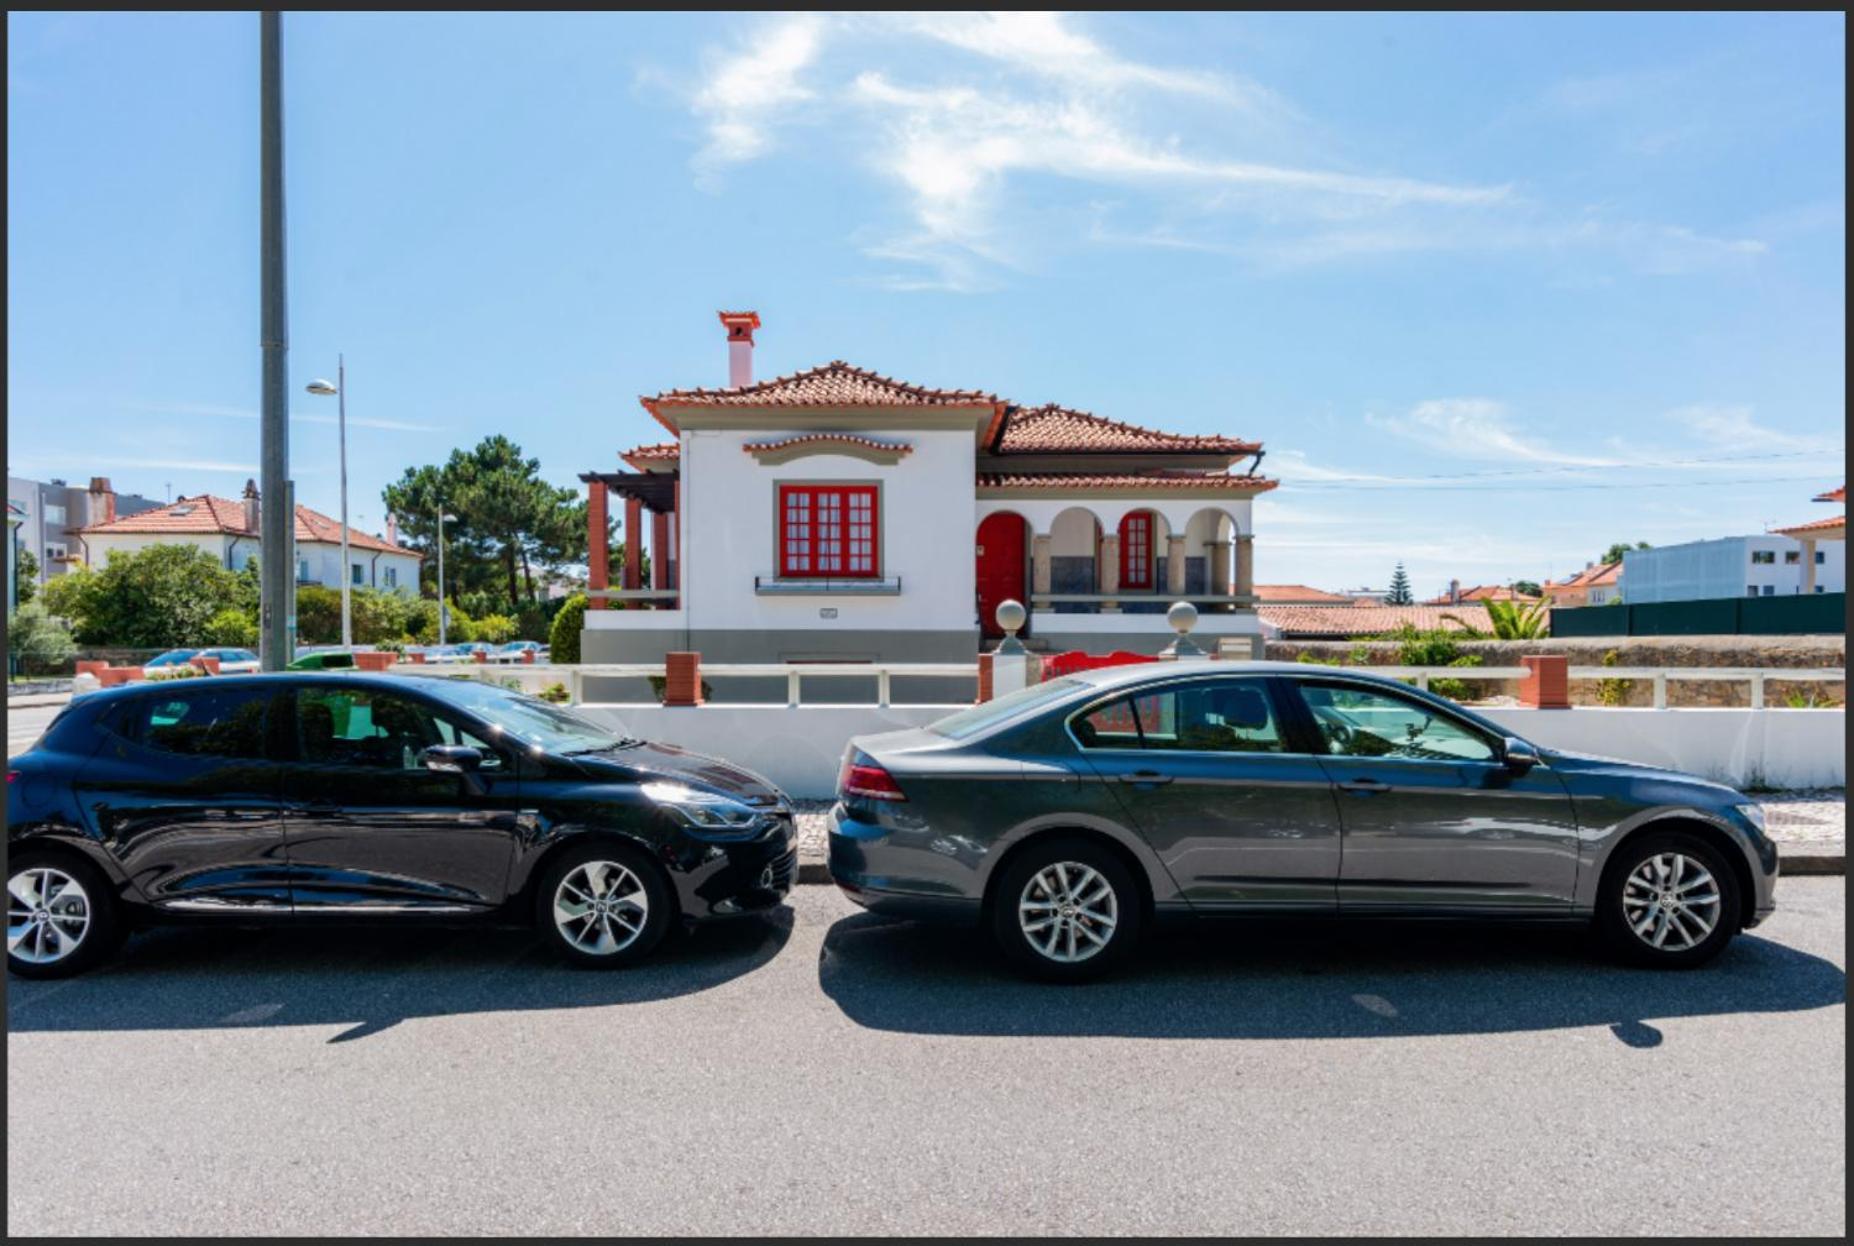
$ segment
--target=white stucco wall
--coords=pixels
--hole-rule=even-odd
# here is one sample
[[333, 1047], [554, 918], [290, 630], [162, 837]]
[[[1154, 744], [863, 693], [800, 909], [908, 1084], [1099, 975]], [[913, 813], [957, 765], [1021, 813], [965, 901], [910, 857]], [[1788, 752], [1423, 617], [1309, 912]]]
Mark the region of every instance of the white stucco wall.
[[[1802, 543], [1786, 536], [1758, 535], [1687, 543], [1626, 552], [1620, 586], [1624, 601], [1631, 604], [1746, 596], [1754, 585], [1762, 596], [1766, 587], [1773, 589], [1770, 595], [1785, 596], [1800, 592], [1803, 575], [1802, 561], [1785, 562], [1786, 554], [1801, 554]], [[1822, 558], [1816, 569], [1815, 583], [1823, 593], [1846, 590], [1846, 541], [1821, 541], [1815, 545]], [[1752, 562], [1753, 553], [1770, 552], [1774, 560], [1768, 563]], [[1592, 594], [1591, 604], [1603, 604]]]
[[1053, 535], [1056, 556], [1092, 552], [1076, 546], [1087, 540], [1086, 514], [1099, 519], [1104, 535], [1117, 533], [1121, 519], [1132, 511], [1150, 510], [1162, 517], [1159, 534], [1205, 532], [1214, 515], [1227, 515], [1241, 533], [1252, 533], [1252, 498], [1210, 500], [1160, 497], [1094, 498], [1082, 503], [1072, 499], [985, 499], [977, 502], [977, 521], [1000, 510], [1015, 513], [1030, 521], [1032, 533]]
[[[116, 534], [92, 534], [85, 538], [89, 546], [91, 567], [102, 568], [111, 549], [133, 554], [157, 545], [187, 544], [211, 554], [222, 565], [227, 565], [228, 547], [231, 552], [231, 568], [240, 569], [260, 554], [260, 541], [251, 537], [234, 538], [221, 534]], [[398, 587], [417, 592], [419, 559], [411, 555], [381, 554], [376, 565], [371, 551], [350, 547], [350, 562], [362, 565], [365, 586], [387, 588], [384, 571], [390, 566], [398, 570]], [[340, 587], [340, 551], [338, 543], [303, 542], [296, 545], [297, 560], [308, 562], [308, 582], [334, 587]]]
[[[1544, 745], [1676, 769], [1740, 786], [1760, 784], [1781, 788], [1840, 786], [1846, 782], [1844, 710], [1612, 709], [1531, 710], [1505, 708], [1479, 711], [1523, 737]], [[579, 707], [596, 717], [620, 721], [634, 734], [735, 761], [767, 776], [796, 798], [827, 798], [833, 794], [837, 768], [846, 744], [854, 736], [923, 725], [962, 707], [954, 706], [706, 706], [697, 708], [590, 704]]]
[[[230, 539], [222, 534], [154, 534], [115, 533], [111, 534], [88, 534], [83, 539], [88, 551], [87, 565], [98, 570], [104, 566], [111, 550], [126, 554], [137, 553], [154, 546], [184, 544], [200, 549], [214, 557], [221, 565], [225, 565], [227, 544]], [[246, 550], [255, 556], [259, 543], [254, 539], [244, 539], [239, 542], [238, 564], [242, 565]]]
[[[838, 454], [809, 455], [778, 465], [765, 465], [742, 449], [746, 443], [773, 440], [789, 432], [762, 430], [687, 430], [682, 439], [681, 529], [684, 620], [692, 629], [933, 630], [969, 628], [975, 624], [975, 586], [973, 473], [974, 439], [971, 430], [885, 430], [867, 434], [875, 440], [906, 442], [913, 450], [892, 467]], [[880, 574], [901, 579], [900, 595], [761, 596], [755, 593], [755, 576], [770, 580], [778, 571], [775, 485], [808, 482], [876, 483], [880, 488]]]

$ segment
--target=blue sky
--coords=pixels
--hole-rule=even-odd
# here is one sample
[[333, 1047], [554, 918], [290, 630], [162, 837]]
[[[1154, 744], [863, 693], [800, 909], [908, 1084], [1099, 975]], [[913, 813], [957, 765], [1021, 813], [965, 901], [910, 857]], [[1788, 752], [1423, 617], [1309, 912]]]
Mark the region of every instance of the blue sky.
[[[1380, 587], [1401, 558], [1420, 589], [1569, 572], [1616, 539], [1670, 543], [1824, 516], [1808, 497], [1844, 480], [1845, 59], [1842, 16], [609, 16], [292, 14], [285, 19], [293, 468], [301, 501], [335, 510], [333, 401], [300, 392], [347, 353], [352, 513], [377, 530], [384, 482], [495, 431], [515, 437], [560, 484], [657, 435], [635, 395], [726, 379], [717, 307], [759, 309], [761, 377], [840, 358], [924, 384], [986, 388], [1026, 403], [1055, 401], [1159, 427], [1261, 438], [1283, 487], [1257, 504], [1259, 580]], [[112, 478], [121, 491], [234, 494], [258, 461], [257, 18], [248, 15], [13, 15], [8, 18], [8, 456], [11, 475]]]

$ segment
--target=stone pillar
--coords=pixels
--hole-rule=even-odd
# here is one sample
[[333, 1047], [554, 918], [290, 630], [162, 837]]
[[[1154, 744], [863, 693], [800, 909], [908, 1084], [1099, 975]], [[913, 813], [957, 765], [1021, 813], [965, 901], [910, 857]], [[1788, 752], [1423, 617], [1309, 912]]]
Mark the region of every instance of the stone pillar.
[[1173, 534], [1167, 537], [1167, 566], [1166, 589], [1169, 596], [1175, 601], [1183, 598], [1186, 590], [1186, 537], [1182, 534]]
[[665, 653], [666, 674], [663, 704], [667, 707], [695, 707], [703, 704], [699, 652], [678, 652]]
[[1112, 599], [1119, 589], [1120, 557], [1120, 538], [1117, 533], [1103, 536], [1099, 543], [1096, 563], [1097, 591], [1110, 599], [1101, 604], [1101, 614], [1120, 614], [1119, 603]]
[[642, 588], [642, 576], [641, 563], [643, 538], [642, 531], [643, 505], [637, 497], [627, 497], [624, 530], [625, 555], [622, 582], [622, 588], [629, 590]]
[[1802, 548], [1802, 571], [1801, 592], [1806, 595], [1814, 595], [1816, 580], [1816, 566], [1815, 562], [1816, 542], [1813, 538], [1802, 538], [1801, 542]]
[[[1229, 594], [1232, 590], [1231, 541], [1214, 539], [1205, 543], [1208, 592], [1220, 596]], [[1217, 603], [1212, 608], [1215, 613], [1233, 613], [1235, 606], [1225, 603]]]
[[1053, 537], [1048, 534], [1036, 534], [1032, 540], [1032, 563], [1031, 606], [1034, 613], [1037, 597], [1048, 594], [1052, 591], [1052, 557]]
[[993, 653], [981, 652], [978, 656], [978, 666], [976, 703], [983, 703], [993, 699]]
[[1238, 534], [1235, 538], [1236, 547], [1235, 556], [1236, 567], [1234, 593], [1239, 596], [1254, 596], [1253, 563], [1253, 534]]
[[[594, 479], [588, 486], [588, 587], [592, 590], [603, 590], [609, 588], [608, 505], [609, 489], [603, 481]], [[590, 609], [606, 609], [609, 604], [604, 598], [594, 597], [587, 602]]]
[[1522, 657], [1521, 661], [1529, 673], [1521, 682], [1518, 692], [1520, 706], [1541, 709], [1570, 709], [1568, 694], [1568, 657], [1564, 655], [1536, 655]]
[[1039, 681], [1040, 661], [1035, 655], [1027, 652], [1013, 653], [995, 651], [990, 655], [990, 689], [991, 695], [1000, 697], [1028, 686]]

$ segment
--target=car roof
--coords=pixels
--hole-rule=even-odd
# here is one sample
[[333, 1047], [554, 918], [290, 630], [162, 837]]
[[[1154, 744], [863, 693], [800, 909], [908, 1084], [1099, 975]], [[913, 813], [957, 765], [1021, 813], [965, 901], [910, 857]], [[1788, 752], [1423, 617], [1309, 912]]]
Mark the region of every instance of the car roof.
[[1274, 661], [1244, 660], [1230, 661], [1221, 659], [1205, 661], [1156, 661], [1101, 668], [1073, 673], [1065, 677], [1083, 681], [1101, 690], [1185, 676], [1274, 675], [1301, 678], [1322, 678], [1333, 677], [1354, 678], [1404, 688], [1409, 687], [1395, 679], [1361, 667], [1333, 667], [1322, 664]]
[[[138, 680], [84, 694], [85, 703], [99, 704], [127, 698], [157, 689], [219, 687], [213, 680], [228, 678], [237, 681], [236, 686], [242, 687], [254, 682], [308, 684], [334, 682], [343, 685], [358, 684], [377, 688], [425, 690], [433, 685], [442, 686], [460, 677], [433, 673], [386, 674], [345, 669], [260, 672], [189, 680]], [[482, 683], [483, 687], [497, 689], [499, 685]]]

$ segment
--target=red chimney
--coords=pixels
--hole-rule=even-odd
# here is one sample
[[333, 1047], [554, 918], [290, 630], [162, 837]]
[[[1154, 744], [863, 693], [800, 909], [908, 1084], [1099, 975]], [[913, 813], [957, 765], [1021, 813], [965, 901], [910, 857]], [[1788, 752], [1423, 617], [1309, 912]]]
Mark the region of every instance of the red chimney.
[[753, 383], [752, 355], [754, 338], [752, 333], [762, 324], [756, 311], [733, 312], [721, 311], [718, 316], [726, 331], [729, 354], [729, 388], [745, 388]]

